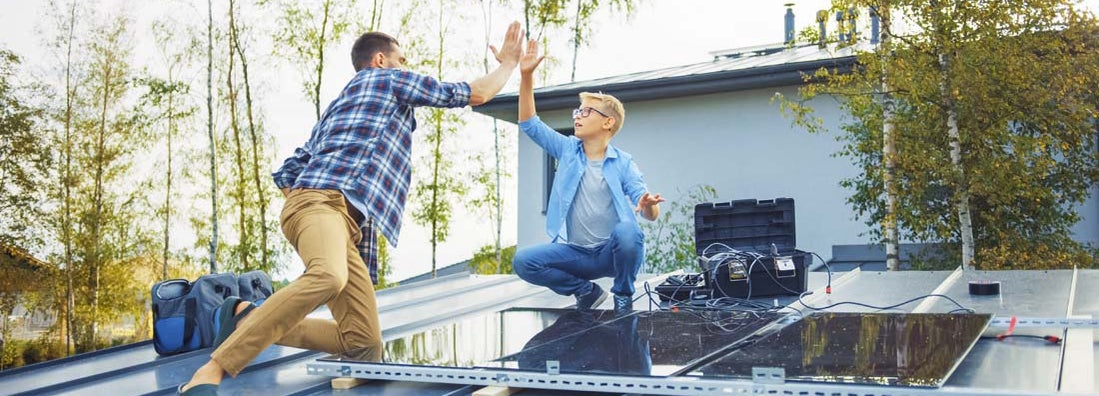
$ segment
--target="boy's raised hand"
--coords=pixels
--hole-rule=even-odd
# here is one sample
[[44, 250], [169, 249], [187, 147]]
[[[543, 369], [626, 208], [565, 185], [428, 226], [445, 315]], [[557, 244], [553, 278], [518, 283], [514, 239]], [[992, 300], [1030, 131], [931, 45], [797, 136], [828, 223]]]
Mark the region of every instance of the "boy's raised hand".
[[519, 62], [521, 56], [523, 55], [522, 50], [522, 42], [523, 32], [518, 21], [513, 21], [509, 26], [505, 36], [504, 41], [499, 49], [492, 45], [489, 46], [498, 62], [505, 65], [510, 63], [512, 67]]
[[520, 66], [520, 72], [524, 74], [530, 74], [534, 71], [544, 58], [545, 54], [539, 55], [539, 46], [536, 40], [530, 39], [527, 43], [527, 47], [525, 53], [521, 56], [519, 64]]

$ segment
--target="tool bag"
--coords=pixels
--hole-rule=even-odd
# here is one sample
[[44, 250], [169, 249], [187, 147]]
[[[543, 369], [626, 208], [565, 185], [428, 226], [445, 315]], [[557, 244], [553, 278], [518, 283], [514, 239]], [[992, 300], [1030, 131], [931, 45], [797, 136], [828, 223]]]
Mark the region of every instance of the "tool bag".
[[240, 275], [225, 273], [203, 275], [193, 282], [183, 279], [176, 279], [159, 282], [152, 287], [153, 343], [155, 351], [162, 356], [192, 351], [208, 347], [212, 345], [217, 333], [217, 325], [215, 313], [228, 297], [236, 296], [259, 305], [274, 292], [270, 278], [266, 273], [257, 270]]
[[264, 271], [256, 270], [242, 274], [238, 278], [239, 297], [243, 300], [252, 302], [257, 306], [261, 305], [265, 300], [273, 294], [272, 282], [269, 276]]

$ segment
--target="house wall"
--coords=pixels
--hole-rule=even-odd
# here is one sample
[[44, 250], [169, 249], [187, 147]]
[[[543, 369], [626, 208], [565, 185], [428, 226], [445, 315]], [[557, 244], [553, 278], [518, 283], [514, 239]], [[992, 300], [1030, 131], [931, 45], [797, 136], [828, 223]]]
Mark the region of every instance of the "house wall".
[[[835, 138], [842, 116], [837, 102], [826, 97], [810, 102], [831, 133], [811, 134], [792, 124], [770, 100], [776, 91], [788, 97], [796, 97], [796, 87], [783, 87], [671, 99], [624, 103], [627, 114], [623, 129], [611, 143], [632, 154], [644, 175], [651, 192], [661, 193], [670, 201], [686, 198], [686, 192], [694, 186], [707, 183], [717, 189], [720, 200], [790, 197], [795, 200], [798, 249], [816, 252], [826, 259], [830, 258], [833, 245], [870, 243], [870, 237], [859, 235], [869, 230], [844, 201], [850, 193], [838, 185], [839, 180], [857, 175], [858, 171], [847, 158], [832, 157], [842, 146]], [[518, 243], [520, 248], [550, 241], [544, 232], [545, 156], [529, 138], [520, 133], [518, 149]], [[1077, 239], [1099, 244], [1099, 204], [1095, 199], [1096, 194], [1079, 209], [1085, 220], [1075, 227]], [[540, 112], [544, 122], [557, 129], [572, 129], [569, 109]], [[662, 207], [666, 210], [671, 206], [666, 203]]]

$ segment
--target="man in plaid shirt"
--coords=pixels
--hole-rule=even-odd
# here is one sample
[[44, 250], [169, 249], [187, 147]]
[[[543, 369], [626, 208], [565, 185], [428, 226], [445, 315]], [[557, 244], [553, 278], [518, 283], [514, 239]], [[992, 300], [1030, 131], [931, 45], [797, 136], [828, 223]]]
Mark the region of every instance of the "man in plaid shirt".
[[[402, 69], [405, 60], [397, 40], [383, 33], [373, 32], [360, 36], [350, 54], [357, 73], [325, 111], [306, 142], [272, 176], [286, 198], [280, 219], [283, 232], [305, 263], [306, 273], [256, 307], [233, 297], [226, 301], [218, 318], [220, 329], [210, 361], [199, 369], [188, 383], [180, 385], [179, 392], [190, 395], [214, 395], [225, 372], [235, 377], [255, 357], [272, 343], [339, 354], [353, 350], [363, 359], [380, 360], [382, 341], [374, 290], [377, 263], [375, 227], [395, 246], [398, 241], [403, 209], [409, 187], [412, 133], [416, 126], [414, 108], [420, 106], [455, 108], [480, 105], [494, 97], [508, 80], [522, 53], [519, 23], [510, 24], [501, 48], [491, 47], [500, 64], [496, 70], [472, 82], [448, 83]], [[335, 320], [305, 317], [321, 304], [327, 304]]]

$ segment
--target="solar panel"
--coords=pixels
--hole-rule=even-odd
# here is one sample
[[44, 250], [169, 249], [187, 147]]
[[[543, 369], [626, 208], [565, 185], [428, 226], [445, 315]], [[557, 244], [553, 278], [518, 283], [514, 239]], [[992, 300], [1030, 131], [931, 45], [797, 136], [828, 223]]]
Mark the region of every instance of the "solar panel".
[[[576, 312], [571, 309], [511, 309], [467, 318], [386, 342], [383, 351], [373, 350], [356, 350], [319, 359], [325, 361], [367, 362], [412, 365], [453, 367], [474, 367], [477, 363], [490, 361], [520, 351], [530, 339], [565, 315]], [[593, 311], [590, 325], [594, 326], [615, 318], [611, 311]], [[586, 328], [576, 328], [575, 331], [582, 331]]]
[[719, 311], [687, 312], [656, 311], [639, 313], [600, 324], [594, 323], [590, 315], [578, 312], [563, 315], [552, 325], [532, 337], [522, 351], [482, 366], [537, 371], [546, 371], [548, 361], [556, 361], [561, 372], [657, 376], [673, 375], [706, 357], [720, 352], [780, 317], [774, 313], [723, 312]]
[[786, 381], [806, 381], [925, 387], [940, 387], [976, 342], [989, 323], [990, 315], [964, 314], [816, 313], [745, 345], [740, 346], [713, 362], [691, 371], [690, 375], [709, 377], [751, 377], [753, 367], [784, 367]]

